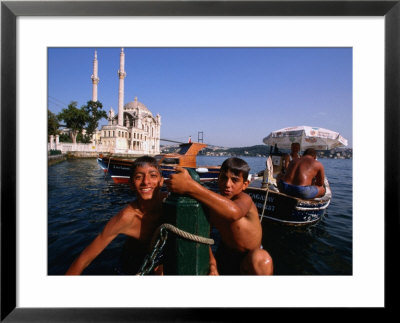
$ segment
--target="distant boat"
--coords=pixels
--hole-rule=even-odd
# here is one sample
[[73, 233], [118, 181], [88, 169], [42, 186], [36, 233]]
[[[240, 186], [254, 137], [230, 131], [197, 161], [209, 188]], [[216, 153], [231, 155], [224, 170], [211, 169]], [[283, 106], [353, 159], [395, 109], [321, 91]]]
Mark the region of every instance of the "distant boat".
[[[267, 141], [270, 140], [283, 140], [279, 143], [286, 148], [289, 147], [291, 142], [301, 142], [299, 138], [295, 140], [287, 140], [288, 137], [283, 137], [284, 130], [276, 131], [277, 135], [271, 135], [264, 139], [264, 143], [271, 145], [270, 157], [267, 160], [267, 167], [264, 178], [262, 177], [264, 172], [259, 172], [251, 182], [245, 192], [250, 195], [258, 210], [261, 221], [271, 221], [277, 223], [294, 226], [302, 226], [312, 224], [318, 222], [323, 216], [331, 201], [332, 195], [328, 178], [324, 178], [325, 192], [324, 196], [312, 199], [303, 199], [291, 196], [284, 193], [280, 192], [276, 185], [276, 177], [282, 171], [283, 158], [284, 154], [280, 152], [275, 141]], [[304, 132], [300, 131], [292, 132], [292, 128], [284, 128], [287, 130], [286, 134], [303, 136]], [[337, 135], [334, 135], [335, 138], [343, 138]], [[273, 151], [271, 143], [275, 145]], [[314, 135], [318, 135], [315, 131]]]
[[[164, 178], [168, 178], [170, 174], [174, 173], [174, 167], [179, 166], [195, 170], [199, 175], [201, 182], [212, 181], [217, 180], [221, 166], [205, 166], [197, 167], [196, 158], [200, 150], [207, 146], [206, 144], [193, 142], [186, 143], [180, 144], [179, 151], [175, 153], [161, 154], [154, 156], [159, 164]], [[112, 179], [116, 183], [129, 183], [131, 167], [134, 161], [133, 159], [126, 159], [109, 156], [104, 156], [100, 154], [97, 161], [100, 166]]]
[[293, 226], [300, 226], [309, 225], [318, 222], [323, 216], [330, 203], [332, 196], [332, 194], [328, 180], [325, 177], [325, 182], [326, 192], [324, 196], [308, 200], [298, 198], [282, 193], [272, 184], [268, 184], [268, 189], [262, 185], [262, 179], [258, 178], [252, 180], [249, 186], [245, 191], [251, 197], [257, 208], [260, 218], [263, 223], [270, 221], [281, 224]]

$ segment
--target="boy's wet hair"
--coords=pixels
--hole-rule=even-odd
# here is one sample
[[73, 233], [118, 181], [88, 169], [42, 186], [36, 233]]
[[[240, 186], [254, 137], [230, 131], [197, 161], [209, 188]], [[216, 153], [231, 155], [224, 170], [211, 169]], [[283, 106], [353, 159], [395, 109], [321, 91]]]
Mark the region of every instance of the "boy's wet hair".
[[316, 150], [312, 148], [307, 148], [309, 149], [306, 149], [303, 155], [306, 156], [304, 155], [309, 155], [313, 157], [316, 157], [317, 155]]
[[141, 156], [135, 160], [131, 167], [130, 175], [130, 179], [131, 183], [133, 181], [133, 177], [137, 168], [140, 167], [144, 167], [142, 166], [148, 165], [155, 168], [160, 174], [161, 175], [162, 175], [161, 170], [157, 161], [154, 157], [150, 156]]
[[247, 181], [250, 170], [250, 168], [246, 161], [237, 157], [232, 157], [227, 159], [226, 159], [221, 166], [220, 171], [222, 173], [227, 173], [225, 172], [230, 171], [233, 173], [237, 176], [242, 176], [244, 181]]
[[296, 142], [293, 142], [291, 145], [291, 149], [293, 149], [293, 147], [297, 147], [299, 150], [301, 146], [300, 147], [300, 143]]

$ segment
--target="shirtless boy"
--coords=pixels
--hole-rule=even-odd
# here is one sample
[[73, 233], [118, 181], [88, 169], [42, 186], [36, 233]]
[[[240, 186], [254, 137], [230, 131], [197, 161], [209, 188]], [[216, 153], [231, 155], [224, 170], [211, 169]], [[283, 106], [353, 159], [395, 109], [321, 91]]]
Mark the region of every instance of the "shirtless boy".
[[291, 150], [290, 154], [284, 154], [282, 158], [283, 158], [282, 166], [281, 170], [277, 176], [276, 178], [278, 183], [281, 179], [282, 179], [286, 172], [288, 167], [291, 162], [300, 158], [299, 151], [300, 153], [300, 144], [298, 143], [292, 143], [291, 146]]
[[324, 178], [325, 178], [323, 165], [318, 161], [316, 159], [316, 151], [310, 147], [304, 153], [302, 157], [291, 162], [284, 175], [278, 183], [278, 187], [280, 191], [289, 195], [305, 199], [310, 199], [323, 196], [325, 193]]
[[249, 168], [245, 161], [235, 157], [228, 159], [222, 164], [218, 181], [220, 194], [211, 191], [192, 179], [188, 172], [184, 168], [176, 167], [177, 173], [172, 175], [166, 182], [170, 191], [180, 194], [187, 194], [202, 203], [209, 209], [210, 221], [221, 234], [221, 244], [216, 251], [215, 260], [210, 250], [210, 274], [233, 275], [243, 274], [248, 275], [273, 275], [273, 264], [271, 256], [265, 250], [261, 249], [262, 230], [257, 210], [250, 196], [243, 192], [249, 184], [248, 178]]
[[296, 160], [299, 158], [300, 158], [299, 151], [300, 153], [300, 144], [296, 142], [291, 144], [291, 150], [290, 154], [285, 154], [284, 157], [284, 161], [283, 170], [285, 171], [288, 167], [291, 161]]
[[132, 167], [130, 182], [131, 188], [136, 194], [137, 200], [130, 203], [116, 215], [110, 219], [102, 231], [82, 252], [74, 261], [66, 273], [66, 275], [80, 275], [85, 268], [120, 234], [124, 234], [128, 236], [127, 242], [132, 242], [135, 248], [131, 248], [136, 253], [134, 274], [139, 270], [146, 254], [154, 232], [160, 224], [160, 219], [162, 212], [162, 201], [166, 194], [160, 191], [163, 184], [163, 179], [156, 160], [152, 157], [144, 156], [136, 159]]

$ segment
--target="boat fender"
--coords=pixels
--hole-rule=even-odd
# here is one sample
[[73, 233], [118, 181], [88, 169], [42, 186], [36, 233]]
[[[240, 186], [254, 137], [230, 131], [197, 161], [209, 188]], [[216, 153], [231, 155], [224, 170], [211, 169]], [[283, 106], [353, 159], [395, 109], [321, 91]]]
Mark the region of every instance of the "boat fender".
[[208, 169], [203, 167], [199, 167], [201, 168], [197, 168], [196, 171], [196, 172], [201, 173], [207, 173], [208, 171]]

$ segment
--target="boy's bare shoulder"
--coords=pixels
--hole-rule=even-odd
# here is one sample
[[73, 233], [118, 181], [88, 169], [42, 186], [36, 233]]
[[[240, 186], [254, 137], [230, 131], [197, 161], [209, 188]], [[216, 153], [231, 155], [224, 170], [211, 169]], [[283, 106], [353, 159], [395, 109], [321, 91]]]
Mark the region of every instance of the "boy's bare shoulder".
[[245, 193], [247, 192], [242, 191], [238, 196], [239, 197], [246, 200], [252, 201], [252, 199], [249, 194]]
[[245, 204], [250, 206], [251, 204], [255, 204], [254, 203], [251, 197], [246, 193], [242, 191], [233, 199], [231, 200], [237, 203], [245, 203]]
[[139, 212], [138, 206], [136, 201], [133, 201], [124, 207], [117, 215], [117, 220], [122, 223], [126, 223], [127, 224], [131, 222], [138, 216]]

